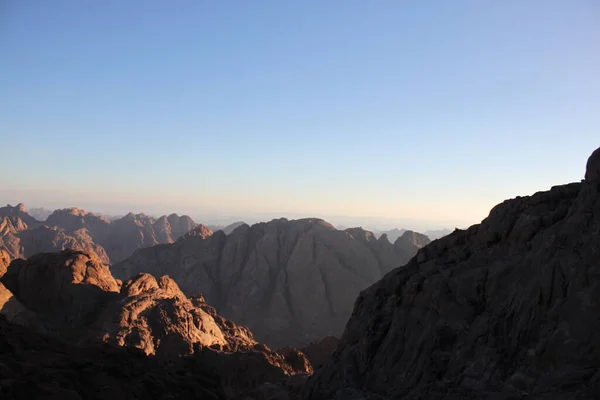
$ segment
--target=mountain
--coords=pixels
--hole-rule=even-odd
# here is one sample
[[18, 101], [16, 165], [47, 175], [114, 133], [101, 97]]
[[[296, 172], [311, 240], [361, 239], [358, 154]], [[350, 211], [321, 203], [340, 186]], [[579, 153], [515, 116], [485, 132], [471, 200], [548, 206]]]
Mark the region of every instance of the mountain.
[[21, 204], [15, 207], [7, 206], [0, 209], [0, 249], [6, 250], [12, 258], [26, 258], [37, 253], [59, 251], [66, 249], [76, 249], [97, 254], [103, 263], [109, 264], [125, 259], [138, 249], [162, 243], [174, 242], [198, 225], [188, 216], [180, 216], [173, 214], [156, 219], [143, 214], [130, 213], [123, 217], [113, 220], [76, 208], [72, 208], [55, 210], [44, 222], [39, 222], [25, 211], [25, 206]]
[[393, 243], [403, 235], [407, 230], [405, 229], [401, 229], [393, 228], [395, 229], [384, 231], [376, 231], [374, 232], [377, 238], [379, 238], [384, 235], [386, 235], [391, 244], [392, 243]]
[[12, 221], [20, 221], [27, 227], [35, 227], [39, 225], [39, 221], [38, 221], [26, 212], [25, 204], [21, 203], [15, 206], [8, 205], [4, 207], [0, 207], [0, 218], [6, 218]]
[[423, 233], [432, 241], [443, 237], [449, 235], [452, 231], [448, 229], [442, 229], [438, 230], [428, 230]]
[[249, 327], [259, 340], [273, 347], [301, 346], [331, 335], [340, 335], [352, 310], [352, 305], [359, 292], [394, 268], [405, 264], [419, 249], [409, 242], [402, 240], [393, 245], [386, 239], [377, 240], [372, 233], [355, 227], [341, 232], [321, 219], [288, 220], [284, 218], [253, 225], [241, 225], [228, 235], [221, 231], [212, 233], [204, 227], [202, 236], [191, 232], [174, 243], [139, 250], [128, 259], [111, 267], [114, 276], [124, 280], [143, 272], [156, 276], [169, 275], [189, 295], [201, 292], [209, 303], [223, 316]]
[[589, 159], [584, 182], [551, 187], [548, 191], [505, 201], [493, 208], [486, 220], [465, 230], [459, 230], [426, 246], [404, 267], [393, 270], [358, 297], [340, 343], [332, 358], [308, 382], [304, 392], [305, 399], [360, 399], [391, 398], [414, 399], [482, 398], [505, 399], [600, 399], [600, 319], [597, 314], [600, 301], [600, 148]]
[[34, 218], [38, 221], [45, 221], [53, 212], [53, 210], [47, 209], [43, 207], [39, 207], [41, 208], [31, 208], [26, 210], [28, 214]]
[[221, 382], [234, 391], [242, 391], [256, 387], [262, 380], [273, 382], [290, 376], [312, 374], [312, 368], [304, 355], [296, 349], [283, 349], [277, 352], [256, 341], [249, 330], [222, 317], [199, 296], [186, 297], [174, 281], [166, 276], [157, 279], [148, 274], [140, 274], [125, 282], [114, 279], [109, 270], [95, 255], [73, 250], [59, 252], [39, 254], [26, 260], [19, 259], [12, 261], [0, 279], [0, 301], [2, 318], [27, 327], [33, 332], [41, 333], [66, 340], [70, 345], [85, 348], [103, 343], [109, 348], [124, 347], [139, 355], [152, 355], [165, 360], [179, 360], [181, 356], [190, 356], [219, 375]]
[[408, 230], [402, 234], [400, 238], [395, 241], [401, 240], [401, 242], [405, 242], [409, 243], [418, 248], [421, 248], [429, 244], [431, 241], [427, 235]]
[[227, 235], [234, 231], [236, 228], [240, 226], [245, 224], [245, 222], [241, 221], [237, 221], [226, 226], [218, 225], [208, 225], [208, 228], [212, 230], [214, 232], [218, 231], [222, 231]]

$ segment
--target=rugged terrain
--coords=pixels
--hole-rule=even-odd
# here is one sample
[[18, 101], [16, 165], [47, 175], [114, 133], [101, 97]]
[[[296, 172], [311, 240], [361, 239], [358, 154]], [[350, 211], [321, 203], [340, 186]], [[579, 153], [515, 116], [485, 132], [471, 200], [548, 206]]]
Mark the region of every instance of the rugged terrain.
[[[194, 357], [190, 363], [209, 367], [217, 375], [229, 394], [255, 389], [265, 382], [276, 382], [291, 376], [312, 374], [312, 368], [306, 357], [296, 349], [283, 349], [277, 352], [256, 341], [248, 329], [223, 318], [199, 296], [187, 297], [180, 291], [176, 283], [166, 276], [157, 279], [148, 274], [140, 274], [133, 279], [123, 282], [113, 279], [109, 269], [95, 255], [77, 251], [67, 250], [59, 253], [40, 254], [26, 260], [16, 259], [9, 264], [0, 280], [0, 314], [6, 321], [26, 327], [31, 331], [61, 339], [84, 349], [93, 348], [101, 343], [111, 347], [125, 347], [137, 354], [156, 357], [165, 360], [178, 360], [182, 356]], [[0, 355], [5, 354], [0, 345]], [[192, 369], [185, 375], [194, 373]]]
[[600, 399], [600, 318], [598, 313], [600, 298], [600, 149], [588, 161], [585, 182], [552, 187], [549, 191], [505, 201], [494, 208], [483, 222], [440, 239], [421, 249], [406, 267], [394, 270], [359, 296], [338, 348], [332, 359], [309, 380], [304, 393], [305, 399], [377, 399], [384, 398], [427, 399], [469, 398], [518, 399]]
[[186, 294], [203, 293], [208, 303], [214, 306], [221, 315], [249, 327], [260, 341], [276, 348], [287, 346], [299, 347], [331, 335], [340, 335], [350, 315], [353, 303], [359, 292], [391, 270], [406, 263], [419, 248], [403, 238], [391, 245], [386, 238], [376, 239], [371, 232], [356, 228], [339, 231], [323, 220], [315, 219], [291, 220], [280, 219], [265, 223], [238, 226], [229, 236], [219, 230], [213, 234], [207, 228], [200, 226], [175, 243], [140, 250], [128, 259], [111, 267], [114, 277], [126, 279], [144, 271], [155, 276], [169, 275]]
[[23, 204], [13, 207], [9, 205], [0, 209], [0, 249], [6, 250], [12, 258], [26, 258], [41, 252], [52, 252], [67, 249], [76, 249], [97, 254], [104, 263], [109, 264], [120, 261], [128, 257], [137, 249], [163, 243], [172, 243], [198, 225], [190, 217], [173, 214], [156, 219], [143, 214], [130, 214], [112, 221], [98, 215], [75, 208], [56, 210], [48, 216], [44, 222], [38, 221], [27, 213]]

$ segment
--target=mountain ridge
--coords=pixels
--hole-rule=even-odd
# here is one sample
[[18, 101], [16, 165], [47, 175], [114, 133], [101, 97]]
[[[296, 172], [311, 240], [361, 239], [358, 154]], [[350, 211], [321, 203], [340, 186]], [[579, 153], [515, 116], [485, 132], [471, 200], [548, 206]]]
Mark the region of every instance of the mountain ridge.
[[314, 218], [291, 220], [281, 218], [250, 226], [243, 224], [227, 235], [220, 230], [208, 236], [186, 236], [174, 243], [139, 250], [128, 259], [112, 266], [112, 273], [121, 280], [144, 271], [155, 276], [168, 275], [176, 281], [186, 294], [202, 292], [209, 303], [214, 305], [218, 312], [235, 321], [248, 326], [260, 341], [276, 347], [292, 345], [298, 347], [331, 335], [339, 335], [351, 311], [352, 303], [360, 291], [392, 269], [406, 263], [419, 248], [405, 239], [395, 244], [375, 239], [373, 234], [360, 228], [351, 228], [341, 231], [322, 219]]

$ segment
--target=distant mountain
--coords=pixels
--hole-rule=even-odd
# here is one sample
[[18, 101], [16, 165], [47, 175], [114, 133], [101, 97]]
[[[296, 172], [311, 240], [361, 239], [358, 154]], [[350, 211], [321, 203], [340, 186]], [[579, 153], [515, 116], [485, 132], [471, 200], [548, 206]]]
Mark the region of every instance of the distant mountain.
[[12, 258], [25, 258], [40, 252], [50, 252], [68, 249], [75, 249], [94, 253], [99, 256], [102, 262], [109, 264], [125, 259], [138, 249], [164, 243], [172, 243], [194, 228], [198, 225], [188, 216], [180, 216], [173, 214], [156, 219], [143, 214], [130, 214], [112, 221], [104, 217], [77, 208], [59, 209], [50, 214], [44, 222], [40, 222], [27, 213], [23, 204], [14, 207], [9, 205], [0, 209], [0, 249], [6, 250]]
[[392, 243], [393, 243], [404, 234], [407, 230], [405, 229], [401, 229], [393, 228], [395, 229], [384, 231], [375, 231], [374, 234], [375, 234], [377, 238], [379, 238], [384, 235], [386, 235], [388, 240]]
[[426, 235], [419, 233], [413, 231], [407, 230], [401, 236], [398, 240], [407, 242], [411, 244], [420, 249], [427, 245], [432, 241]]
[[45, 221], [53, 212], [53, 210], [47, 209], [43, 207], [39, 208], [31, 208], [26, 210], [28, 214], [34, 218], [39, 221]]
[[352, 311], [352, 304], [359, 292], [394, 268], [405, 264], [419, 249], [408, 240], [400, 239], [393, 245], [387, 239], [377, 240], [372, 233], [357, 227], [341, 231], [321, 219], [294, 220], [280, 219], [250, 226], [243, 224], [227, 236], [222, 230], [209, 234], [208, 228], [202, 227], [202, 233], [191, 232], [174, 243], [139, 250], [128, 259], [111, 267], [114, 276], [124, 280], [144, 272], [158, 277], [167, 274], [176, 281], [187, 295], [202, 293], [221, 315], [248, 326], [260, 341], [274, 347], [305, 345], [331, 335], [339, 335]]
[[452, 233], [453, 232], [449, 229], [442, 229], [438, 230], [428, 230], [423, 233], [432, 241], [438, 239], [439, 239]]
[[245, 224], [246, 223], [242, 221], [238, 221], [233, 223], [226, 226], [216, 225], [208, 225], [208, 228], [212, 230], [214, 232], [218, 231], [222, 231], [227, 235], [228, 235], [234, 231], [234, 230], [240, 226]]

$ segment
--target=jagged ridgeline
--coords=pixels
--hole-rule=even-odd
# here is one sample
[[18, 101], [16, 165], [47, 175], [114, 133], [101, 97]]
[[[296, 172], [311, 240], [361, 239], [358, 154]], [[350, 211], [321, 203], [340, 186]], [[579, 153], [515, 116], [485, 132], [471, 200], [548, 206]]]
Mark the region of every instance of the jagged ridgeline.
[[309, 380], [303, 397], [307, 399], [481, 399], [600, 399], [600, 221], [600, 148], [589, 158], [584, 181], [554, 187], [547, 191], [505, 201], [495, 207], [481, 224], [457, 231], [425, 247], [404, 267], [393, 270], [359, 296], [338, 348], [332, 359]]
[[113, 274], [120, 279], [127, 279], [143, 271], [156, 276], [169, 275], [186, 294], [203, 293], [208, 303], [214, 306], [220, 314], [250, 328], [258, 340], [274, 347], [293, 346], [301, 347], [330, 335], [340, 335], [350, 315], [353, 303], [359, 292], [382, 277], [387, 272], [406, 263], [428, 239], [423, 235], [408, 231], [393, 244], [384, 237], [376, 239], [372, 233], [357, 227], [341, 231], [321, 219], [305, 219], [295, 220], [279, 219], [250, 226], [243, 224], [228, 235], [220, 231], [213, 233], [207, 228], [201, 225], [174, 243], [140, 250], [128, 259], [111, 267]]
[[72, 208], [57, 210], [50, 214], [45, 221], [40, 222], [27, 213], [22, 203], [14, 207], [8, 206], [0, 208], [0, 249], [6, 250], [12, 258], [26, 258], [38, 253], [74, 249], [95, 253], [103, 263], [108, 264], [120, 261], [128, 257], [137, 249], [163, 243], [172, 243], [198, 225], [188, 216], [180, 216], [173, 214], [155, 219], [144, 214], [130, 213], [123, 217], [111, 221], [101, 216], [76, 208]]

